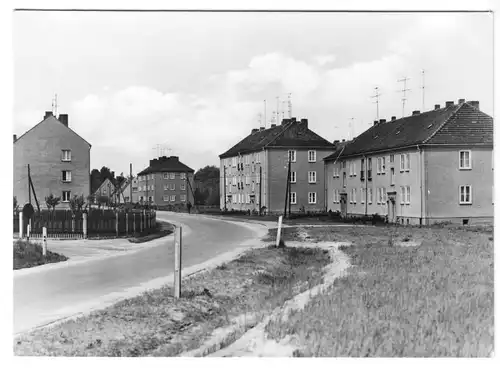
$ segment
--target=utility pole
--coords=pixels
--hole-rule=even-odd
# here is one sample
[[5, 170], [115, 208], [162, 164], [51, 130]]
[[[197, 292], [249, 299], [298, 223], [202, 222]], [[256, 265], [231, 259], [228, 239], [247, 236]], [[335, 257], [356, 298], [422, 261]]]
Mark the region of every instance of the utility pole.
[[375, 95], [371, 96], [371, 98], [375, 98], [377, 100], [373, 103], [376, 103], [377, 110], [377, 114], [376, 116], [377, 122], [379, 119], [379, 96], [381, 96], [381, 94], [379, 94], [379, 87], [375, 87]]
[[260, 165], [259, 170], [259, 215], [261, 215], [262, 203], [262, 168]]
[[29, 204], [31, 204], [31, 183], [30, 168], [30, 164], [27, 165], [28, 171], [28, 186], [29, 200]]
[[402, 102], [402, 117], [404, 118], [405, 114], [404, 116], [405, 103], [407, 99], [406, 94], [406, 92], [411, 90], [412, 89], [407, 89], [407, 81], [411, 78], [405, 77], [402, 79], [398, 80], [398, 82], [403, 82], [403, 89], [399, 91], [403, 93]]
[[132, 163], [130, 163], [130, 180], [129, 184], [130, 190], [129, 189], [130, 199], [130, 203], [134, 202], [132, 200], [132, 188], [133, 184], [132, 167]]
[[284, 216], [286, 219], [287, 211], [287, 207], [289, 203], [290, 189], [291, 163], [291, 154], [292, 153], [288, 152], [288, 159], [287, 178], [286, 184], [285, 199]]
[[224, 195], [224, 211], [228, 210], [227, 209], [226, 200], [226, 186], [227, 188], [226, 183], [226, 166], [224, 166], [224, 183], [223, 187], [224, 191], [223, 193]]
[[422, 91], [422, 112], [426, 111], [425, 110], [425, 71], [423, 68], [421, 72], [422, 76], [422, 85], [421, 87]]

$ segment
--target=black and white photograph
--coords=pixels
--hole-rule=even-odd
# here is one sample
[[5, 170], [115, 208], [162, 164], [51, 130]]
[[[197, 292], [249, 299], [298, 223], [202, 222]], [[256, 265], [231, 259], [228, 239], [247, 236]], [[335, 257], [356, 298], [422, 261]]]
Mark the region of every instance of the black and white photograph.
[[12, 93], [10, 132], [5, 132], [5, 151], [11, 163], [13, 210], [13, 267], [5, 266], [13, 290], [5, 293], [12, 307], [6, 345], [15, 358], [64, 357], [102, 357], [427, 358], [494, 358], [494, 295], [494, 12], [492, 1], [458, 2], [457, 9], [432, 7], [379, 8], [364, 1], [365, 7], [311, 7], [294, 1], [293, 9], [272, 2], [269, 8], [201, 5], [143, 7], [140, 1], [117, 8], [68, 4], [65, 8], [43, 4], [26, 8], [20, 0], [10, 11]]

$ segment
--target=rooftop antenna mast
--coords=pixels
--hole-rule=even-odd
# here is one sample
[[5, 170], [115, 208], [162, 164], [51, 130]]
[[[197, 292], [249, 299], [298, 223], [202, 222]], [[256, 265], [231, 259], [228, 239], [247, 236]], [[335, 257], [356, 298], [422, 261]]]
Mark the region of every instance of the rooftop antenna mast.
[[352, 140], [353, 133], [352, 132], [353, 123], [355, 118], [353, 117], [351, 117], [349, 121], [349, 127], [348, 136], [348, 140]]
[[281, 103], [282, 113], [282, 119], [286, 118], [285, 117], [285, 111], [284, 109], [286, 101], [284, 100], [281, 101], [282, 105]]
[[279, 96], [277, 96], [276, 99], [277, 104], [276, 115], [276, 124], [278, 125], [280, 124], [280, 120], [279, 103], [280, 99], [279, 101]]
[[258, 116], [259, 128], [262, 127], [262, 113], [259, 113]]
[[407, 89], [407, 81], [411, 78], [405, 77], [402, 79], [398, 80], [398, 82], [403, 82], [403, 89], [399, 91], [403, 93], [402, 102], [402, 116], [404, 119], [405, 113], [404, 115], [405, 109], [405, 103], [407, 99], [406, 94], [406, 92], [411, 90], [412, 89]]
[[288, 96], [288, 108], [289, 118], [292, 118], [292, 99], [291, 97], [292, 93], [289, 93]]
[[422, 85], [421, 87], [422, 91], [422, 112], [426, 111], [425, 110], [425, 71], [423, 68], [421, 72], [422, 76]]
[[52, 101], [52, 111], [54, 116], [57, 116], [57, 110], [59, 106], [58, 107], [57, 98], [57, 94], [55, 94], [55, 96], [53, 100]]
[[265, 99], [264, 102], [264, 127], [267, 128], [267, 103]]
[[371, 98], [375, 98], [377, 100], [373, 103], [376, 103], [377, 109], [377, 113], [376, 117], [378, 121], [379, 119], [379, 97], [382, 95], [379, 92], [379, 86], [375, 87], [375, 95], [371, 96]]

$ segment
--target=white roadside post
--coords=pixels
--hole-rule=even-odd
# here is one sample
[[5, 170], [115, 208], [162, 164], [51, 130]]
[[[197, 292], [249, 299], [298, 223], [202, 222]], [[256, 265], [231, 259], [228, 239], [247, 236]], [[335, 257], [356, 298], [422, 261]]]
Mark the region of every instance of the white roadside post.
[[27, 241], [29, 241], [30, 237], [30, 226], [31, 226], [28, 222], [27, 229]]
[[281, 235], [282, 220], [283, 216], [279, 216], [278, 223], [277, 236], [276, 243], [276, 247], [279, 247]]
[[46, 256], [47, 250], [47, 228], [45, 227], [42, 228], [43, 240], [43, 256]]
[[87, 215], [88, 217], [87, 213], [83, 213], [83, 235], [84, 239], [87, 239]]
[[23, 221], [23, 212], [19, 212], [19, 239], [22, 239], [24, 235], [23, 234], [23, 226], [24, 228]]
[[181, 264], [182, 242], [182, 227], [175, 227], [174, 251], [174, 258], [175, 262], [174, 271], [174, 298], [181, 298]]

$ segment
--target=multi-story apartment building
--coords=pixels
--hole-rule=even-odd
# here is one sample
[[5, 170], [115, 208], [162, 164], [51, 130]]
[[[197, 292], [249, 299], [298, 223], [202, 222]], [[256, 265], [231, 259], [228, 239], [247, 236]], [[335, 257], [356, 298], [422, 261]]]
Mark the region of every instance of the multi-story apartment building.
[[335, 150], [334, 145], [309, 129], [307, 119], [296, 120], [296, 118], [283, 119], [281, 126], [273, 124], [270, 128], [252, 129], [250, 134], [226, 152], [220, 155], [221, 176], [220, 191], [221, 199], [220, 208], [257, 211], [263, 207], [270, 213], [280, 213], [284, 211], [288, 170], [288, 157], [291, 157], [291, 174], [290, 195], [291, 211], [296, 213], [300, 210], [311, 211], [320, 211], [325, 209], [325, 184], [323, 159]]
[[467, 224], [493, 219], [493, 118], [479, 110], [479, 102], [460, 99], [457, 104], [450, 100], [442, 109], [438, 104], [433, 110], [425, 112], [414, 111], [412, 115], [401, 119], [394, 117], [388, 122], [382, 119], [345, 146], [326, 158], [327, 175], [328, 209], [341, 212], [344, 216], [377, 214], [387, 216], [390, 222], [425, 225], [438, 222], [456, 222]]
[[148, 202], [155, 205], [160, 206], [172, 205], [181, 206], [194, 203], [194, 179], [194, 170], [182, 163], [177, 156], [172, 156], [168, 157], [164, 156], [157, 159], [150, 160], [150, 165], [138, 174], [138, 191], [137, 191], [139, 202]]
[[[18, 138], [14, 135], [14, 177], [13, 182], [14, 194], [21, 206], [29, 201], [28, 184], [28, 164], [35, 193], [41, 208], [46, 208], [45, 197], [51, 194], [61, 199], [61, 203], [57, 208], [69, 207], [69, 201], [74, 195], [87, 197], [90, 193], [90, 144], [69, 127], [67, 114], [60, 114], [57, 119], [52, 112], [46, 112], [43, 120]], [[32, 194], [32, 204], [35, 200]]]

